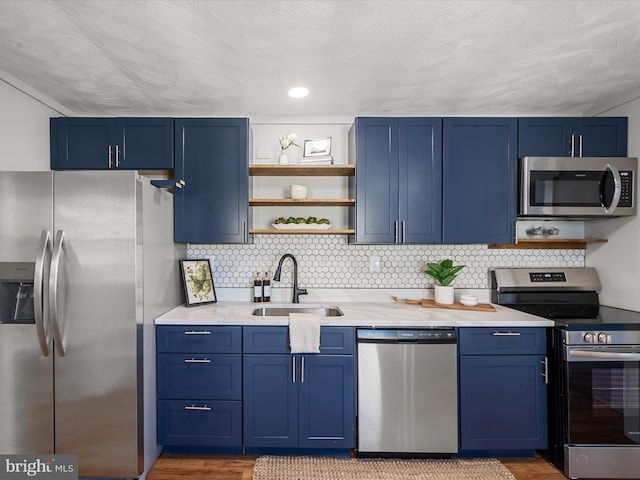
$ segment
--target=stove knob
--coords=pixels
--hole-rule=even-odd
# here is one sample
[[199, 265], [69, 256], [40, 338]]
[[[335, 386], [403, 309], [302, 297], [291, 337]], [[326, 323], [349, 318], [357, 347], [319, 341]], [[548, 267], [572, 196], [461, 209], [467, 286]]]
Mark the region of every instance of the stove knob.
[[603, 332], [600, 332], [597, 337], [598, 341], [602, 343], [610, 343], [611, 341], [611, 335], [607, 334]]
[[597, 343], [598, 339], [597, 335], [596, 334], [592, 332], [589, 332], [585, 334], [583, 338], [586, 342], [594, 344]]

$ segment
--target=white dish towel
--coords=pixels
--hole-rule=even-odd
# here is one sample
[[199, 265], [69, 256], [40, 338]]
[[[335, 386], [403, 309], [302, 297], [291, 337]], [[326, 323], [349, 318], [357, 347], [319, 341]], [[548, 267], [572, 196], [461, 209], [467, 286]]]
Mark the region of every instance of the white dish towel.
[[312, 313], [289, 313], [289, 338], [291, 353], [320, 353], [320, 333], [321, 319], [319, 315]]

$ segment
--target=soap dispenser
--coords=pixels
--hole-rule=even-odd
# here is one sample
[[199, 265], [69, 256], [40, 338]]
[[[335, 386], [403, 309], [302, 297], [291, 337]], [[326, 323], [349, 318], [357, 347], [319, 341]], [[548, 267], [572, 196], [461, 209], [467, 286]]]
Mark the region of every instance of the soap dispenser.
[[257, 303], [262, 301], [263, 293], [262, 288], [262, 280], [258, 271], [254, 280], [253, 286], [254, 284], [253, 302]]
[[268, 272], [265, 272], [265, 274], [262, 280], [262, 301], [265, 302], [270, 302], [271, 300], [271, 284], [270, 279], [268, 275]]

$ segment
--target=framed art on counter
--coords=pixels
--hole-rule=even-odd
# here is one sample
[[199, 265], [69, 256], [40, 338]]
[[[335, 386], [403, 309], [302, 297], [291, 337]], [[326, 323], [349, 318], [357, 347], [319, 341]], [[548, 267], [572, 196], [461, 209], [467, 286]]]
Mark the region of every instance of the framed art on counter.
[[202, 259], [198, 260], [180, 260], [181, 277], [183, 286], [186, 307], [217, 302], [216, 294], [211, 272], [210, 263], [208, 259]]

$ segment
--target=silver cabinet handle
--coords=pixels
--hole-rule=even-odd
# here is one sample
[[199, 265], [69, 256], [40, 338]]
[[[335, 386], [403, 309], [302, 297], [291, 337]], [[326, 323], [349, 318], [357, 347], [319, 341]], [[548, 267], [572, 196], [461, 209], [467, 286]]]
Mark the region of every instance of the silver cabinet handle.
[[184, 334], [187, 335], [210, 335], [211, 333], [211, 331], [203, 330], [205, 331], [197, 331], [191, 330], [193, 331], [185, 331]]
[[295, 357], [292, 357], [292, 383], [296, 383], [296, 366]]
[[571, 136], [571, 144], [570, 157], [574, 157], [575, 155], [575, 136], [573, 133]]
[[211, 411], [212, 409], [213, 408], [209, 407], [205, 404], [204, 406], [197, 406], [193, 405], [189, 406], [185, 406], [184, 409], [187, 410], [207, 411]]
[[34, 282], [34, 317], [37, 335], [41, 352], [44, 357], [49, 357], [49, 351], [44, 324], [43, 313], [44, 315], [43, 294], [44, 268], [45, 258], [50, 251], [51, 247], [51, 235], [48, 230], [44, 230], [41, 234], [36, 255]]
[[60, 259], [62, 254], [64, 241], [65, 239], [63, 230], [59, 230], [56, 235], [50, 268], [49, 283], [49, 313], [51, 320], [51, 329], [56, 346], [56, 350], [61, 357], [66, 354], [63, 344], [61, 331], [59, 326], [58, 307], [57, 297], [58, 295], [58, 287], [60, 263]]
[[398, 243], [399, 241], [399, 228], [398, 221], [394, 221], [394, 243]]
[[304, 383], [305, 364], [305, 363], [305, 356], [301, 357], [301, 383]]
[[579, 157], [583, 157], [583, 136], [581, 133], [579, 136]]
[[539, 374], [542, 375], [545, 381], [545, 385], [549, 383], [548, 378], [548, 359], [546, 356], [541, 362], [544, 366], [544, 372]]
[[182, 184], [179, 182], [175, 182], [175, 187], [180, 189], [183, 188], [183, 184]]
[[522, 334], [518, 332], [495, 332], [494, 331], [493, 336], [519, 336]]
[[112, 148], [110, 144], [108, 147], [108, 168], [111, 169], [112, 167]]
[[405, 243], [406, 241], [406, 226], [405, 221], [402, 221], [401, 224], [401, 235], [402, 233], [401, 243]]
[[184, 362], [185, 363], [207, 363], [207, 364], [211, 363], [211, 360], [209, 359], [203, 358], [205, 359], [198, 359], [193, 358], [189, 359], [185, 359]]
[[119, 168], [120, 166], [119, 153], [120, 155], [119, 147], [120, 146], [116, 144], [115, 149], [115, 164], [116, 168]]

